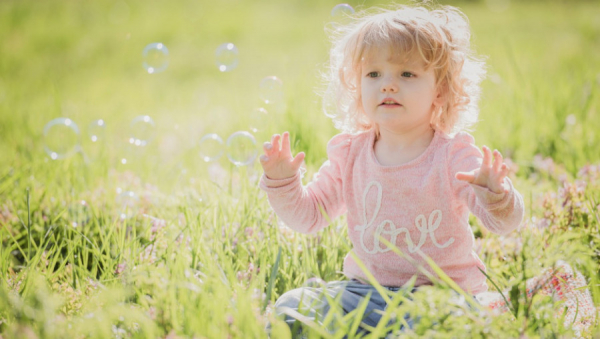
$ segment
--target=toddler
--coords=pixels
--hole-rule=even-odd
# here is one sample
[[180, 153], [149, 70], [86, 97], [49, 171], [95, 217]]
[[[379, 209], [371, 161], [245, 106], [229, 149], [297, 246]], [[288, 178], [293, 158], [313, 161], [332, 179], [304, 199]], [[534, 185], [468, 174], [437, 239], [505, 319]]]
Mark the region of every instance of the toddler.
[[[348, 281], [329, 282], [323, 289], [301, 288], [287, 292], [276, 301], [275, 309], [278, 314], [286, 313], [285, 320], [291, 327], [297, 319], [294, 314], [306, 313], [309, 320], [322, 320], [330, 307], [324, 294], [340, 298], [343, 311], [349, 313], [370, 293], [370, 297], [362, 322], [375, 327], [386, 307], [384, 299], [368, 281], [367, 276], [354, 259], [359, 258], [379, 284], [392, 291], [397, 291], [415, 275], [415, 287], [432, 284], [414, 262], [432, 272], [423, 257], [429, 257], [466, 292], [475, 295], [487, 290], [484, 264], [473, 250], [474, 238], [468, 219], [470, 211], [491, 231], [498, 234], [506, 234], [519, 227], [524, 211], [523, 199], [507, 176], [508, 168], [499, 152], [475, 146], [473, 137], [464, 131], [477, 121], [478, 111], [479, 84], [484, 74], [484, 63], [473, 55], [470, 45], [470, 29], [464, 14], [454, 7], [444, 6], [436, 9], [408, 6], [398, 6], [392, 10], [381, 10], [361, 15], [333, 38], [324, 104], [325, 111], [343, 133], [334, 136], [327, 145], [328, 159], [308, 185], [302, 186], [300, 168], [305, 153], [291, 154], [289, 134], [275, 135], [264, 146], [264, 154], [260, 159], [264, 172], [260, 184], [276, 214], [291, 228], [302, 233], [315, 233], [327, 226], [329, 220], [347, 213], [348, 234], [354, 248], [344, 259], [343, 271]], [[386, 245], [388, 241], [412, 259], [399, 256]]]

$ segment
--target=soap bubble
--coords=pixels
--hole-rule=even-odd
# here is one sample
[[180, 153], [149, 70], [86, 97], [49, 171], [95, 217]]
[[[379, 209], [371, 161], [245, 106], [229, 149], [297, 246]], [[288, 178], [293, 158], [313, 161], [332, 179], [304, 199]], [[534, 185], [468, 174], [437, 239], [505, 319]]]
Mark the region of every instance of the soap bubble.
[[261, 80], [259, 87], [259, 91], [261, 99], [267, 104], [283, 102], [283, 84], [281, 80], [275, 76], [268, 76]]
[[76, 227], [84, 225], [88, 223], [90, 218], [90, 213], [89, 208], [85, 200], [81, 200], [74, 203], [69, 207], [67, 212], [68, 220], [74, 228]]
[[147, 44], [142, 53], [143, 59], [143, 66], [149, 74], [153, 74], [161, 72], [165, 70], [168, 66], [168, 57], [169, 53], [167, 47], [163, 44], [159, 42]]
[[218, 160], [222, 156], [224, 152], [224, 147], [222, 139], [218, 135], [213, 133], [214, 134], [208, 134], [202, 137], [199, 142], [199, 154], [202, 159], [206, 162], [210, 162]]
[[79, 134], [80, 134], [78, 126], [70, 118], [56, 118], [47, 123], [43, 129], [44, 147], [45, 152], [54, 160], [67, 158], [79, 150]]
[[119, 168], [125, 169], [135, 164], [139, 164], [141, 160], [147, 153], [147, 148], [141, 140], [130, 137], [124, 145], [122, 144], [117, 150], [117, 159]]
[[343, 17], [351, 15], [355, 13], [353, 7], [348, 4], [342, 3], [344, 4], [339, 4], [335, 6], [334, 7], [331, 12], [331, 16], [335, 18], [341, 16]]
[[348, 23], [350, 20], [350, 16], [355, 13], [353, 7], [348, 4], [338, 4], [331, 10], [331, 15], [333, 19], [333, 23], [334, 27], [338, 28], [338, 27]]
[[150, 143], [153, 139], [155, 135], [155, 124], [153, 120], [150, 116], [146, 115], [142, 115], [137, 117], [132, 120], [131, 125], [131, 129], [130, 134], [129, 143], [135, 146], [145, 146]]
[[232, 163], [237, 166], [245, 166], [253, 163], [256, 158], [258, 152], [255, 139], [249, 132], [243, 131], [239, 131], [230, 135], [226, 142], [227, 150], [227, 156]]
[[101, 119], [92, 122], [88, 127], [88, 133], [89, 137], [92, 142], [98, 142], [103, 140], [105, 136], [105, 126], [106, 126], [105, 122]]
[[303, 287], [321, 288], [325, 287], [327, 283], [325, 281], [318, 277], [313, 277], [308, 279], [307, 279], [303, 285]]
[[137, 213], [139, 201], [139, 198], [134, 191], [123, 191], [118, 195], [116, 200], [119, 210], [119, 219], [126, 219], [134, 217]]
[[250, 128], [253, 133], [255, 133], [262, 129], [268, 121], [268, 111], [265, 109], [261, 107], [262, 108], [256, 108], [252, 113], [250, 117]]
[[218, 67], [221, 72], [225, 72], [230, 71], [236, 68], [239, 62], [238, 58], [239, 52], [236, 46], [232, 43], [224, 43], [217, 47], [215, 54], [216, 54], [216, 63]]

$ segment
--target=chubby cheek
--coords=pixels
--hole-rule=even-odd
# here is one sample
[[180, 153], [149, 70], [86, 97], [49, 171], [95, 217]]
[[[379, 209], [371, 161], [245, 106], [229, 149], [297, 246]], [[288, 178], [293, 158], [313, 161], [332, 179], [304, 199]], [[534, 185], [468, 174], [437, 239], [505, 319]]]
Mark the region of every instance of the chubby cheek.
[[373, 86], [368, 86], [368, 85], [362, 87], [360, 93], [360, 101], [358, 102], [362, 102], [363, 108], [372, 108], [372, 107], [375, 103], [377, 97], [376, 93], [377, 94], [374, 90]]

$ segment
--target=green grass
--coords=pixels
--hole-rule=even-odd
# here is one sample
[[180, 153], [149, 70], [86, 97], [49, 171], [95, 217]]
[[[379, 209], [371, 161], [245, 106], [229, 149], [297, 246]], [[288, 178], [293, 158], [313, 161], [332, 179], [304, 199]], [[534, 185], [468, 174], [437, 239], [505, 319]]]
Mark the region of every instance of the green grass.
[[[124, 337], [155, 337], [240, 338], [265, 337], [264, 325], [271, 320], [275, 338], [285, 338], [287, 329], [269, 313], [273, 301], [284, 292], [302, 285], [310, 277], [318, 276], [327, 281], [341, 279], [341, 262], [350, 248], [342, 217], [317, 236], [298, 235], [280, 225], [255, 181], [261, 173], [259, 164], [237, 169], [224, 158], [208, 165], [198, 157], [197, 141], [206, 133], [217, 133], [224, 139], [237, 130], [247, 130], [253, 109], [263, 106], [270, 117], [255, 136], [259, 145], [273, 134], [290, 130], [294, 150], [307, 152], [307, 180], [325, 160], [325, 144], [337, 131], [322, 113], [316, 89], [327, 59], [328, 45], [324, 29], [335, 1], [240, 2], [159, 1], [26, 1], [8, 0], [0, 3], [0, 192], [0, 333], [5, 338]], [[470, 18], [475, 49], [488, 57], [488, 78], [483, 84], [480, 121], [473, 132], [478, 144], [497, 148], [519, 168], [513, 180], [526, 201], [528, 226], [544, 224], [543, 232], [532, 226], [503, 238], [489, 234], [473, 219], [480, 254], [497, 286], [519, 293], [524, 281], [563, 259], [585, 274], [596, 305], [600, 305], [599, 271], [600, 245], [600, 173], [583, 174], [578, 171], [600, 162], [600, 113], [600, 5], [594, 2], [513, 2], [505, 12], [492, 12], [485, 2], [455, 2]], [[512, 312], [485, 319], [466, 309], [461, 317], [448, 302], [451, 286], [443, 281], [410, 303], [390, 307], [387, 316], [408, 311], [423, 318], [414, 335], [445, 337], [568, 337], [572, 335], [553, 314], [557, 305], [547, 298], [518, 299]], [[46, 123], [57, 117], [68, 117], [80, 127], [84, 154], [53, 162], [44, 152], [42, 131]], [[156, 121], [156, 138], [143, 152], [127, 150], [130, 120], [145, 113]], [[162, 41], [170, 50], [170, 64], [166, 72], [150, 75], [142, 68], [141, 51], [148, 43]], [[279, 114], [259, 99], [259, 82], [272, 74], [283, 80], [287, 109]], [[233, 42], [240, 50], [240, 65], [230, 73], [219, 73], [214, 60], [214, 49], [223, 42]], [[87, 141], [86, 127], [97, 118], [106, 121], [106, 139], [96, 144]], [[120, 193], [133, 190], [138, 198], [127, 212], [132, 217], [120, 221], [121, 206]], [[364, 8], [387, 3], [367, 1], [353, 7]], [[576, 190], [579, 181], [587, 182], [585, 189]], [[598, 337], [599, 325], [590, 328]], [[341, 338], [344, 329], [331, 337]]]

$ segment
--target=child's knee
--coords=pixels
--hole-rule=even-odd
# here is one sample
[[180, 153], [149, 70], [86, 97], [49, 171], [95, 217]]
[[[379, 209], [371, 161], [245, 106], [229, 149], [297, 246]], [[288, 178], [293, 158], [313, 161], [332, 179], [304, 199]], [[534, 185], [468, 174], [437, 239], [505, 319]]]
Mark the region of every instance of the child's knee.
[[302, 296], [301, 289], [295, 289], [286, 292], [277, 299], [274, 305], [276, 312], [284, 307], [288, 307], [293, 309], [297, 309], [300, 303]]

